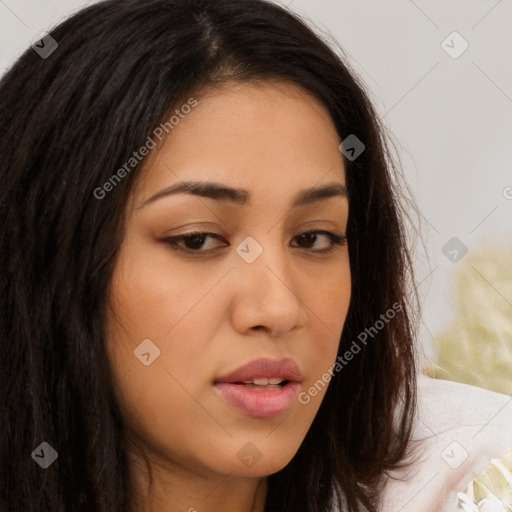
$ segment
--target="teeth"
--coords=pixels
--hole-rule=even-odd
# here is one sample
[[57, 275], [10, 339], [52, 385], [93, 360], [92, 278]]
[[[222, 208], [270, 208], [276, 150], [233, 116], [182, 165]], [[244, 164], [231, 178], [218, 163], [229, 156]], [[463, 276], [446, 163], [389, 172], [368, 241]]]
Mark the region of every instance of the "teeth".
[[247, 380], [242, 382], [245, 384], [252, 384], [264, 386], [269, 385], [275, 385], [279, 384], [285, 380], [281, 378], [268, 378], [262, 377], [264, 378], [255, 378], [251, 380]]

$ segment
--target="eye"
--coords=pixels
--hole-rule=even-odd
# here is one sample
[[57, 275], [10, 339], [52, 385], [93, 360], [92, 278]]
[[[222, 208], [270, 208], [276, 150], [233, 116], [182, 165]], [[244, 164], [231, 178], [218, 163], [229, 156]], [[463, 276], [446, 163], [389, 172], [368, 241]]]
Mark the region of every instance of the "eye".
[[175, 250], [188, 253], [199, 252], [206, 252], [206, 250], [200, 250], [203, 246], [206, 239], [210, 238], [219, 240], [223, 240], [221, 236], [215, 233], [201, 232], [193, 232], [190, 233], [168, 238], [164, 239], [163, 241], [170, 245]]
[[306, 250], [310, 251], [309, 250], [310, 245], [314, 244], [318, 240], [318, 236], [321, 235], [325, 237], [329, 240], [330, 244], [322, 249], [313, 250], [309, 252], [320, 253], [326, 253], [330, 252], [334, 250], [336, 246], [342, 246], [346, 244], [347, 240], [346, 236], [334, 233], [328, 231], [318, 230], [314, 230], [312, 231], [308, 231], [301, 233], [294, 238], [296, 238], [306, 243]]
[[[345, 245], [347, 240], [346, 236], [322, 230], [315, 230], [311, 231], [305, 231], [293, 237], [305, 245], [299, 245], [300, 248], [307, 252], [316, 253], [327, 253], [335, 249], [335, 247]], [[222, 237], [216, 233], [198, 231], [164, 239], [162, 241], [169, 245], [174, 250], [183, 253], [197, 255], [215, 249], [215, 247], [204, 249], [205, 240], [214, 239], [221, 241], [225, 241]], [[329, 246], [319, 249], [311, 249], [316, 243], [320, 236], [327, 238]]]

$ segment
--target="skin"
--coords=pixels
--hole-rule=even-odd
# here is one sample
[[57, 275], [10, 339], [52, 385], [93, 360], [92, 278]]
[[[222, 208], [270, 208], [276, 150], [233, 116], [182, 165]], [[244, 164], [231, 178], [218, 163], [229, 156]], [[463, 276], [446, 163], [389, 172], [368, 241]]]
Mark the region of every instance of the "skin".
[[[133, 511], [263, 512], [267, 489], [267, 476], [282, 469], [296, 453], [318, 410], [327, 385], [305, 405], [296, 398], [282, 416], [266, 419], [249, 417], [232, 406], [213, 388], [214, 380], [259, 357], [295, 359], [304, 377], [298, 392], [308, 390], [334, 362], [350, 300], [351, 280], [347, 245], [333, 245], [325, 234], [309, 241], [296, 236], [305, 231], [317, 229], [346, 235], [349, 203], [347, 197], [333, 196], [291, 209], [292, 198], [302, 189], [335, 183], [345, 185], [345, 172], [338, 134], [324, 105], [297, 86], [273, 81], [238, 84], [231, 83], [195, 94], [198, 104], [169, 134], [163, 143], [149, 154], [133, 189], [127, 209], [126, 232], [112, 276], [107, 322], [109, 356], [117, 382], [116, 390], [126, 422], [131, 494], [137, 499]], [[166, 196], [142, 206], [159, 190], [187, 179], [213, 181], [250, 191], [250, 203], [244, 205], [187, 194]], [[203, 251], [189, 256], [175, 250], [162, 239], [198, 230], [220, 234], [222, 241], [207, 237], [202, 245], [181, 243], [181, 247]], [[261, 255], [250, 264], [240, 257], [235, 248], [249, 235], [264, 249]], [[147, 367], [133, 353], [144, 339], [149, 339], [160, 349], [160, 355]], [[250, 441], [262, 458], [249, 468], [236, 454]], [[149, 482], [142, 454], [150, 461], [154, 479], [150, 491], [146, 487]], [[334, 246], [333, 251], [323, 255], [315, 251]]]

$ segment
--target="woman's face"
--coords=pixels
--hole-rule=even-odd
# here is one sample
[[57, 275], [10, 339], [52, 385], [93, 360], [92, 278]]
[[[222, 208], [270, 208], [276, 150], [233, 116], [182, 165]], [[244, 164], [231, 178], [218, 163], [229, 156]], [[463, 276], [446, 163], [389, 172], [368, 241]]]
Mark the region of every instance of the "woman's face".
[[[315, 195], [297, 205], [295, 201], [313, 189], [333, 185], [344, 190], [345, 175], [339, 137], [325, 107], [295, 85], [270, 82], [257, 84], [228, 85], [196, 96], [197, 105], [179, 119], [161, 146], [152, 150], [130, 199], [125, 237], [114, 269], [108, 316], [108, 348], [118, 384], [117, 391], [129, 432], [162, 467], [183, 472], [250, 477], [267, 475], [282, 469], [293, 457], [311, 425], [327, 387], [321, 377], [334, 363], [350, 299], [351, 280], [347, 245], [334, 244], [326, 233], [345, 235], [349, 203], [344, 193]], [[220, 192], [201, 195], [181, 192], [165, 194], [161, 191], [191, 181], [245, 190], [244, 195]], [[165, 240], [198, 231], [212, 234], [171, 243]], [[289, 383], [265, 385], [265, 378], [283, 379]], [[308, 391], [316, 383], [317, 392], [309, 395]], [[300, 235], [317, 230], [325, 233]]]

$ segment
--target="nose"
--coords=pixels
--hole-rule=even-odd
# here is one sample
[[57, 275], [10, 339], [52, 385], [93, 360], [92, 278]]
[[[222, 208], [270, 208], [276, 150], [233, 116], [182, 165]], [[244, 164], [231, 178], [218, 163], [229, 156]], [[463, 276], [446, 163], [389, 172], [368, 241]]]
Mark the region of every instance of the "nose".
[[235, 329], [239, 332], [245, 334], [255, 331], [263, 330], [274, 336], [283, 336], [295, 329], [302, 327], [305, 323], [307, 315], [306, 307], [299, 292], [297, 280], [299, 269], [294, 270], [284, 248], [269, 247], [263, 247], [263, 251], [251, 264], [239, 256], [235, 261], [236, 288], [232, 310], [232, 322]]

